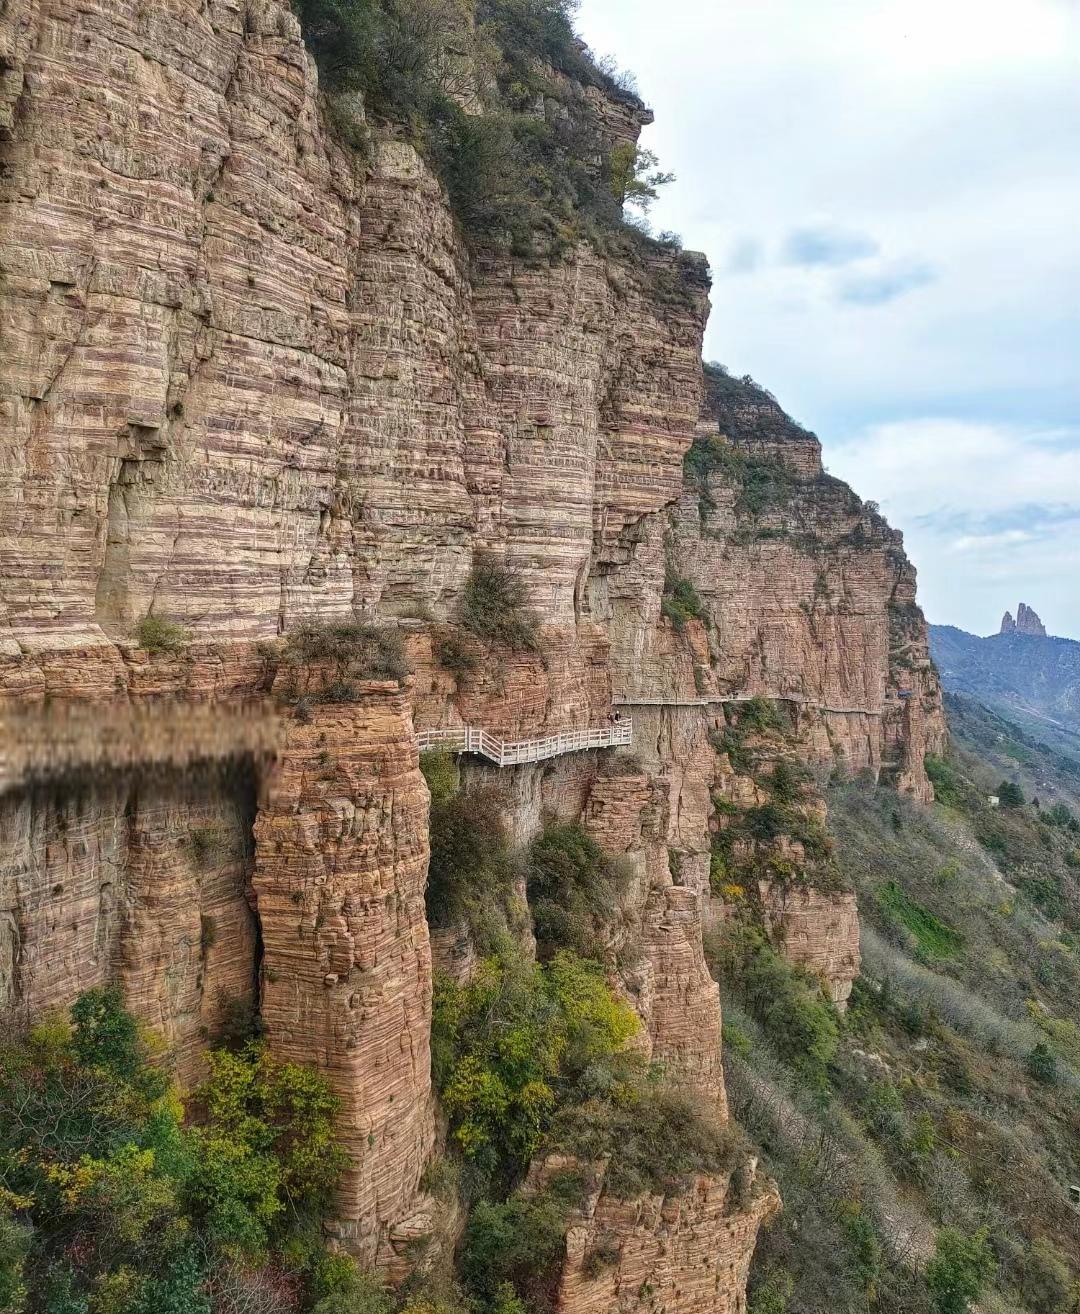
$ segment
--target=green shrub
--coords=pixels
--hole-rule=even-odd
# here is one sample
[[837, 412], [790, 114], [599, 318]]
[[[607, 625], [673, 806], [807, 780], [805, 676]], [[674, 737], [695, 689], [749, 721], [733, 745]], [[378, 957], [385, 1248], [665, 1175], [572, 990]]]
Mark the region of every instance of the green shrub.
[[337, 1255], [328, 1257], [333, 1263], [323, 1265], [315, 1285], [319, 1298], [312, 1307], [311, 1314], [393, 1314], [395, 1302], [383, 1283], [375, 1276], [358, 1270], [354, 1262], [346, 1256]]
[[[26, 1294], [26, 1288], [23, 1278], [24, 1264], [33, 1240], [32, 1230], [28, 1224], [20, 1222], [10, 1216], [5, 1205], [0, 1204], [0, 1310], [7, 1314], [14, 1314], [22, 1309]], [[0, 1196], [4, 1193], [0, 1187]]]
[[1025, 800], [1020, 787], [1011, 781], [1003, 780], [998, 787], [998, 795], [1000, 806], [1006, 809], [1013, 809], [1023, 807]]
[[210, 1078], [196, 1099], [200, 1124], [185, 1127], [180, 1103], [115, 989], [96, 989], [82, 994], [71, 1009], [71, 1026], [53, 1020], [37, 1026], [24, 1038], [8, 1038], [0, 1049], [0, 1296], [24, 1286], [31, 1314], [77, 1311], [91, 1314], [209, 1314], [209, 1282], [217, 1289], [226, 1273], [251, 1271], [250, 1283], [272, 1281], [259, 1267], [279, 1247], [307, 1255], [345, 1159], [334, 1138], [333, 1117], [337, 1107], [324, 1079], [309, 1069], [275, 1062], [260, 1046], [248, 1046], [240, 1055], [212, 1054]]
[[1057, 1061], [1053, 1053], [1045, 1042], [1039, 1041], [1033, 1047], [1026, 1060], [1026, 1068], [1030, 1076], [1039, 1082], [1046, 1085], [1053, 1085], [1057, 1079]]
[[479, 666], [479, 658], [474, 641], [468, 637], [454, 632], [449, 632], [441, 637], [435, 644], [435, 656], [441, 666], [460, 677], [469, 674]]
[[458, 1148], [488, 1180], [511, 1181], [529, 1161], [549, 1126], [560, 1098], [589, 1067], [619, 1052], [638, 1027], [636, 1017], [626, 1005], [614, 997], [598, 969], [565, 951], [543, 965], [493, 958], [484, 960], [466, 986], [442, 979], [436, 984], [432, 1033], [433, 1071]]
[[586, 956], [594, 955], [599, 948], [603, 929], [614, 917], [626, 872], [602, 850], [596, 842], [575, 823], [552, 823], [531, 844], [527, 859], [527, 894], [540, 954], [549, 956], [562, 946]]
[[426, 899], [428, 919], [432, 926], [444, 928], [466, 919], [476, 933], [481, 930], [484, 916], [505, 901], [513, 881], [507, 834], [502, 815], [504, 797], [493, 787], [483, 787], [436, 798], [433, 792], [429, 823], [430, 853]]
[[288, 1206], [290, 1213], [327, 1207], [331, 1191], [349, 1161], [335, 1140], [334, 1121], [338, 1105], [324, 1078], [310, 1069], [275, 1060], [261, 1042], [253, 1042], [237, 1055], [221, 1049], [210, 1054], [210, 1074], [197, 1095], [206, 1112], [206, 1122], [192, 1131], [196, 1152], [191, 1186], [209, 1236], [227, 1255], [263, 1259]]
[[328, 667], [331, 674], [314, 696], [325, 702], [352, 702], [358, 695], [354, 680], [403, 680], [410, 674], [401, 634], [397, 629], [351, 622], [335, 622], [324, 624], [304, 622], [288, 635], [283, 659], [288, 666], [297, 667], [311, 665]]
[[985, 1228], [970, 1235], [953, 1228], [944, 1228], [938, 1233], [934, 1254], [927, 1266], [926, 1279], [938, 1314], [968, 1314], [973, 1302], [977, 1301], [994, 1268], [994, 1259], [988, 1243], [988, 1235]]
[[789, 1307], [788, 1302], [794, 1287], [794, 1282], [789, 1274], [775, 1270], [770, 1272], [764, 1281], [752, 1287], [749, 1293], [748, 1314], [787, 1314]]
[[664, 1087], [656, 1078], [639, 1075], [633, 1065], [628, 1065], [616, 1090], [567, 1107], [556, 1119], [549, 1138], [550, 1145], [585, 1162], [605, 1162], [605, 1190], [620, 1198], [634, 1198], [646, 1193], [674, 1194], [686, 1189], [694, 1173], [717, 1175], [730, 1170], [742, 1157], [743, 1146], [730, 1127], [720, 1124], [701, 1101]]
[[788, 962], [770, 946], [761, 932], [744, 923], [733, 923], [720, 934], [707, 938], [706, 954], [724, 989], [730, 989], [743, 999], [749, 1012], [763, 1028], [782, 1059], [819, 1087], [825, 1084], [827, 1068], [835, 1052], [839, 1035], [839, 1024], [835, 1008], [824, 993], [820, 981]]
[[475, 561], [465, 586], [462, 605], [462, 623], [480, 638], [502, 644], [514, 650], [533, 651], [537, 649], [539, 636], [539, 620], [528, 604], [528, 595], [524, 581], [514, 569], [490, 556], [481, 556]]
[[1066, 1310], [1075, 1310], [1076, 1306], [1073, 1302], [1080, 1292], [1074, 1283], [1073, 1275], [1062, 1254], [1053, 1243], [1041, 1238], [1036, 1240], [1023, 1255], [1020, 1288], [1029, 1309], [1044, 1314], [1066, 1314]]
[[928, 754], [924, 760], [925, 771], [934, 789], [935, 800], [942, 805], [957, 808], [961, 807], [967, 800], [967, 792], [955, 767], [945, 759]]
[[139, 646], [152, 654], [163, 654], [176, 655], [182, 652], [190, 642], [190, 632], [184, 627], [169, 620], [151, 615], [146, 615], [138, 621], [134, 629], [134, 636]]
[[[613, 197], [619, 205], [631, 204], [645, 214], [658, 196], [660, 188], [674, 181], [674, 175], [660, 171], [658, 167], [659, 161], [655, 153], [630, 142], [619, 142], [610, 152], [607, 170]], [[662, 244], [671, 245], [675, 234], [666, 234], [667, 241]]]
[[707, 611], [704, 604], [691, 581], [677, 574], [673, 567], [669, 564], [666, 570], [663, 595], [661, 602], [661, 612], [680, 631], [692, 619], [707, 620]]
[[419, 765], [428, 787], [433, 805], [443, 804], [457, 792], [459, 785], [459, 772], [453, 755], [447, 751], [437, 749], [421, 752], [419, 756]]
[[800, 802], [805, 798], [807, 782], [811, 779], [810, 771], [797, 760], [781, 758], [775, 764], [769, 780], [769, 786], [776, 801], [783, 805], [792, 805]]
[[570, 1215], [581, 1194], [580, 1181], [574, 1174], [562, 1174], [533, 1196], [517, 1194], [504, 1203], [479, 1202], [471, 1215], [463, 1246], [460, 1268], [467, 1287], [485, 1310], [509, 1312], [508, 1294], [525, 1300], [528, 1311], [550, 1309], [547, 1298], [564, 1250], [565, 1234]]
[[756, 731], [761, 733], [782, 731], [787, 728], [785, 719], [776, 702], [761, 696], [756, 696], [743, 703], [734, 705], [738, 729], [743, 735], [748, 731]]

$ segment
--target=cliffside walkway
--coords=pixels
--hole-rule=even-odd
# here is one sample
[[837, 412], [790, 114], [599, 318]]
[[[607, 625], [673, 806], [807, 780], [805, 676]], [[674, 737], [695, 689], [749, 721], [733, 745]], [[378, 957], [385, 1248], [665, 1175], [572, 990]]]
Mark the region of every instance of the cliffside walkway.
[[497, 738], [484, 729], [466, 726], [447, 729], [420, 730], [417, 735], [420, 752], [440, 747], [452, 753], [477, 753], [500, 767], [536, 762], [564, 754], [592, 749], [604, 749], [629, 745], [632, 741], [632, 718], [626, 718], [608, 727], [567, 731], [545, 737], [508, 742]]
[[805, 708], [836, 714], [856, 714], [879, 718], [883, 712], [860, 707], [830, 705], [809, 700], [804, 695], [790, 694], [743, 694], [687, 699], [652, 697], [634, 697], [620, 696], [613, 699], [614, 706], [639, 707], [669, 706], [674, 707], [699, 707], [749, 702], [759, 698], [768, 701], [779, 701], [792, 703]]

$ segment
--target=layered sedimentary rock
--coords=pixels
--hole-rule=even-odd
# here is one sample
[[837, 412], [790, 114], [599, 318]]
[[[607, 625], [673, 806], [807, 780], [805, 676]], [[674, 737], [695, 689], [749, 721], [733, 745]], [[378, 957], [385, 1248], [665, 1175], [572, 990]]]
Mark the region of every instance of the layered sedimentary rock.
[[788, 959], [826, 982], [833, 1002], [842, 1008], [846, 1004], [860, 965], [858, 910], [854, 892], [822, 890], [764, 881], [759, 884], [758, 897], [762, 906], [764, 923], [772, 941]]
[[[771, 396], [750, 382], [719, 376], [707, 371], [709, 389], [698, 438], [687, 460], [687, 479], [666, 531], [669, 569], [692, 584], [702, 602], [704, 626], [655, 646], [656, 678], [670, 687], [714, 697], [737, 691], [787, 700], [814, 760], [837, 761], [854, 772], [867, 767], [892, 779], [900, 789], [924, 798], [932, 796], [922, 765], [925, 753], [939, 751], [945, 738], [939, 686], [929, 656], [925, 623], [915, 601], [915, 573], [903, 552], [901, 535], [887, 526], [873, 503], [862, 503], [847, 486], [823, 472], [818, 441], [784, 415]], [[634, 662], [634, 678], [641, 682], [642, 660]]]
[[777, 1209], [779, 1202], [774, 1186], [758, 1181], [752, 1160], [728, 1176], [698, 1177], [682, 1192], [622, 1200], [604, 1190], [602, 1169], [577, 1223], [568, 1231], [565, 1262], [559, 1281], [556, 1305], [561, 1314], [601, 1314], [661, 1310], [676, 1314], [744, 1314], [746, 1279], [758, 1229]]
[[236, 764], [151, 774], [98, 772], [93, 776], [63, 776], [0, 796], [0, 1010], [30, 1018], [69, 1004], [80, 991], [111, 982], [120, 982], [134, 1014], [165, 1037], [181, 1081], [190, 1086], [202, 1075], [204, 1050], [232, 1015], [254, 1006], [257, 929], [246, 895], [255, 800], [251, 765]]
[[407, 700], [395, 683], [365, 685], [354, 703], [318, 705], [312, 715], [291, 722], [256, 822], [254, 892], [262, 933], [261, 1010], [270, 1043], [277, 1054], [302, 1063], [314, 1063], [326, 1072], [341, 1103], [339, 1130], [351, 1163], [338, 1193], [338, 1237], [363, 1260], [396, 1271], [409, 1240], [433, 1227], [418, 1183], [436, 1140], [430, 1073], [431, 955], [423, 902], [427, 863], [427, 792], [420, 773]]
[[[804, 758], [879, 771], [924, 798], [923, 753], [941, 743], [940, 704], [900, 537], [821, 469], [819, 445], [762, 393], [700, 370], [709, 276], [702, 258], [622, 236], [545, 263], [478, 252], [466, 242], [434, 174], [408, 142], [376, 131], [365, 159], [334, 138], [294, 16], [276, 0], [135, 1], [11, 0], [0, 19], [0, 323], [0, 692], [12, 702], [126, 708], [92, 753], [72, 744], [19, 756], [1, 804], [7, 839], [0, 914], [0, 1004], [30, 1012], [68, 1002], [85, 986], [119, 980], [139, 1015], [165, 1033], [184, 1083], [198, 1078], [203, 1044], [256, 989], [273, 1048], [327, 1070], [340, 1096], [351, 1167], [341, 1195], [338, 1238], [363, 1258], [399, 1275], [409, 1242], [433, 1226], [419, 1177], [436, 1139], [428, 1061], [432, 958], [423, 911], [427, 795], [417, 764], [413, 726], [480, 725], [509, 738], [606, 723], [613, 697], [634, 700], [634, 760], [609, 774], [594, 753], [503, 773], [511, 831], [525, 843], [550, 811], [581, 824], [633, 869], [618, 982], [642, 1017], [642, 1043], [670, 1076], [724, 1114], [719, 992], [702, 955], [702, 919], [710, 914], [710, 853], [724, 711], [701, 700], [756, 694], [787, 700]], [[618, 1272], [593, 1278], [567, 1263], [565, 1309], [647, 1308], [646, 1268], [670, 1311], [738, 1310], [760, 1207], [730, 1211], [729, 1183], [703, 1180], [677, 1201], [596, 1199], [581, 1242], [620, 1228]], [[216, 724], [212, 746], [190, 751], [182, 709], [262, 699], [275, 679], [275, 640], [304, 620], [375, 619], [400, 625], [415, 674], [406, 688], [365, 685], [361, 698], [237, 733]], [[490, 550], [518, 570], [545, 625], [539, 653], [479, 648], [472, 669], [448, 670], [441, 657], [472, 562]], [[828, 980], [838, 1001], [853, 971], [851, 906], [842, 897], [763, 890], [773, 941]], [[646, 115], [636, 100], [586, 91], [607, 142], [632, 143]], [[139, 647], [136, 622], [149, 615], [183, 624], [189, 636], [166, 653]], [[681, 618], [666, 604], [678, 579], [697, 590], [701, 614]], [[139, 715], [165, 700], [171, 727], [140, 744]], [[464, 975], [473, 947], [444, 937], [439, 954]]]

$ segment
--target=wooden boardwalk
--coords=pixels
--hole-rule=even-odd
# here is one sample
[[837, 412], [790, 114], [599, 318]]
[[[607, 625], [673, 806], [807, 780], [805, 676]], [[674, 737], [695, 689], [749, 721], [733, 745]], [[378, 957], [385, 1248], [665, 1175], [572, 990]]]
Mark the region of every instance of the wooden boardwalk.
[[702, 707], [720, 705], [746, 703], [759, 698], [765, 701], [789, 702], [801, 707], [836, 714], [856, 714], [879, 718], [883, 712], [860, 707], [830, 705], [809, 700], [805, 696], [796, 694], [742, 694], [684, 699], [656, 697], [618, 696], [613, 699], [613, 705], [631, 707]]
[[543, 737], [505, 742], [481, 728], [465, 726], [446, 729], [419, 730], [417, 737], [420, 751], [440, 748], [453, 753], [477, 753], [501, 767], [541, 761], [567, 753], [627, 746], [632, 742], [632, 719], [628, 717], [606, 727], [566, 731]]
[[[452, 753], [475, 753], [501, 767], [537, 762], [572, 752], [628, 746], [633, 742], [633, 720], [628, 716], [605, 727], [565, 731], [542, 737], [506, 741], [479, 727], [465, 726], [417, 731], [419, 750], [443, 749]], [[696, 708], [749, 702], [756, 698], [792, 703], [798, 706], [833, 714], [881, 717], [882, 711], [858, 707], [835, 706], [816, 702], [797, 694], [740, 694], [689, 699], [617, 696], [612, 700], [615, 707], [655, 707]]]

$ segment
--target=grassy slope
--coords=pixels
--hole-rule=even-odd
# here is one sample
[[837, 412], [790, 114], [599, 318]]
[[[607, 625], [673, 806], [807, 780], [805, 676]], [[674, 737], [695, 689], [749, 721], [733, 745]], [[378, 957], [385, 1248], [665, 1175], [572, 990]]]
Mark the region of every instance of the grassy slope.
[[[1067, 1186], [1080, 1181], [1080, 866], [1080, 833], [1031, 806], [994, 811], [986, 800], [1004, 775], [1018, 779], [1029, 799], [1031, 784], [1080, 815], [1080, 793], [1071, 763], [998, 716], [968, 702], [952, 710], [953, 748], [948, 762], [934, 765], [946, 803], [924, 808], [883, 789], [848, 783], [830, 790], [831, 827], [841, 870], [860, 893], [864, 968], [823, 1087], [815, 1089], [779, 1057], [735, 979], [726, 981], [729, 1077], [735, 1111], [761, 1146], [786, 1198], [786, 1212], [761, 1242], [752, 1276], [752, 1314], [843, 1314], [850, 1310], [929, 1311], [937, 1309], [922, 1275], [940, 1226], [988, 1230], [996, 1264], [980, 1305], [985, 1311], [1054, 1314], [1080, 1308], [1080, 1214], [1069, 1205]], [[1051, 1082], [1033, 1075], [1032, 1052], [1038, 1044], [1052, 1052], [1057, 1074]]]

